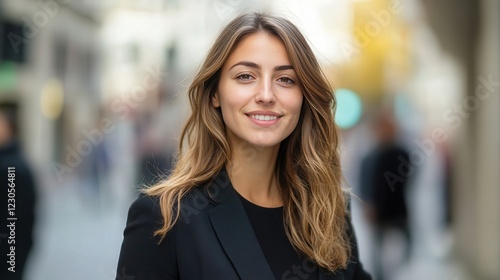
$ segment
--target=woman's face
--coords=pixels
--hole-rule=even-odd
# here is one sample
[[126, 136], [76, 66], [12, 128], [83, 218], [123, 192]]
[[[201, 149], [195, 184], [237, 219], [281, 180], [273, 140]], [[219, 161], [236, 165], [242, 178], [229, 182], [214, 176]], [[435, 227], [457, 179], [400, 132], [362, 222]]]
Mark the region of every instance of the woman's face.
[[284, 45], [280, 39], [265, 32], [257, 32], [244, 38], [230, 55], [222, 68], [218, 91], [212, 100], [213, 106], [221, 108], [222, 116], [227, 128], [228, 137], [231, 145], [246, 143], [260, 147], [278, 147], [280, 142], [290, 135], [297, 125], [300, 114], [303, 97], [297, 75], [293, 68]]

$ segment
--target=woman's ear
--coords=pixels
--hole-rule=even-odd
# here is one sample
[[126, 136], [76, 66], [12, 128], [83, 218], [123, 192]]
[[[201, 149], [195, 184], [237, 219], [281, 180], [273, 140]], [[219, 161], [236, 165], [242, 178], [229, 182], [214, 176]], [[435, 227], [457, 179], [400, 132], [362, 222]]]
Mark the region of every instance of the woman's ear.
[[215, 108], [219, 108], [220, 106], [219, 96], [218, 92], [215, 92], [215, 93], [212, 98], [212, 104]]

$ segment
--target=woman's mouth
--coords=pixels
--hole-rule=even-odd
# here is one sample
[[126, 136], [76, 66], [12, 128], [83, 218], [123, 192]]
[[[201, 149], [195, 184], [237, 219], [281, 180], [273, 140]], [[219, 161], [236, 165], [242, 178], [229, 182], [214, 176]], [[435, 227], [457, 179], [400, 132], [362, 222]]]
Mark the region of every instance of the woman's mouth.
[[250, 115], [249, 114], [250, 118], [255, 119], [261, 121], [270, 121], [278, 119], [280, 117], [273, 115]]

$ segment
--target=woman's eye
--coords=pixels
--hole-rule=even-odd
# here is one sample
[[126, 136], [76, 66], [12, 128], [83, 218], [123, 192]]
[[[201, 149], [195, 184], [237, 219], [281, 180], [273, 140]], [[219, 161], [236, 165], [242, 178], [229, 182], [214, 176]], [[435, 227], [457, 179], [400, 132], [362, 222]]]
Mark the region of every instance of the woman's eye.
[[253, 77], [251, 75], [247, 74], [242, 74], [238, 76], [237, 75], [237, 79], [246, 81], [247, 80], [251, 80]]
[[290, 85], [295, 83], [295, 81], [287, 77], [282, 77], [278, 79], [278, 81], [285, 84]]

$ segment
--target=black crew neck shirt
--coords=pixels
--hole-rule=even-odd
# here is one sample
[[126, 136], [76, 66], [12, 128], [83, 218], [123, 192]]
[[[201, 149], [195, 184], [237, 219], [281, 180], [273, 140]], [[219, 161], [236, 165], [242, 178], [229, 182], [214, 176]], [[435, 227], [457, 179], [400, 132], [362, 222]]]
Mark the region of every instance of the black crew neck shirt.
[[261, 248], [272, 271], [275, 276], [276, 280], [297, 279], [319, 280], [318, 268], [309, 261], [305, 260], [303, 256], [297, 253], [288, 239], [286, 235], [283, 220], [283, 207], [271, 208], [262, 207], [254, 204], [238, 194], [241, 200], [259, 243]]

